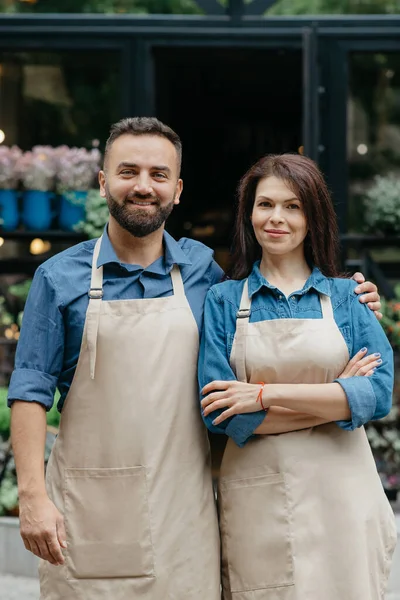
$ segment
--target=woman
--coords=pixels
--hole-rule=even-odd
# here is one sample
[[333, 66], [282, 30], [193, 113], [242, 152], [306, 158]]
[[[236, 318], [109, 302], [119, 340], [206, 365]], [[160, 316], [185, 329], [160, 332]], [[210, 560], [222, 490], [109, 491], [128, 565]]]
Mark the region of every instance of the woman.
[[224, 600], [383, 600], [396, 536], [393, 513], [384, 494], [363, 426], [365, 422], [385, 416], [390, 411], [393, 383], [392, 350], [375, 316], [357, 300], [354, 281], [336, 278], [337, 228], [334, 209], [325, 183], [316, 165], [304, 156], [288, 155], [265, 157], [249, 170], [240, 183], [233, 279], [213, 287], [207, 296], [199, 365], [203, 418], [211, 431], [227, 433], [229, 439], [221, 467], [219, 490], [220, 523], [222, 540]]

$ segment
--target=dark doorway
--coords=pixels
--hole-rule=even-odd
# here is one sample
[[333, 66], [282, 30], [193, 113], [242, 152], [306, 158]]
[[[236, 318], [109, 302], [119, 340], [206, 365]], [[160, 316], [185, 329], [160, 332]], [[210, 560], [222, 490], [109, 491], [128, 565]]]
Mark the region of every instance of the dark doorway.
[[267, 153], [295, 152], [302, 144], [302, 53], [300, 49], [279, 49], [200, 47], [156, 47], [154, 53], [157, 116], [180, 134], [184, 148], [183, 168], [184, 190], [181, 206], [177, 208], [169, 228], [174, 235], [194, 237], [215, 248], [228, 250], [231, 238], [237, 182], [254, 161]]

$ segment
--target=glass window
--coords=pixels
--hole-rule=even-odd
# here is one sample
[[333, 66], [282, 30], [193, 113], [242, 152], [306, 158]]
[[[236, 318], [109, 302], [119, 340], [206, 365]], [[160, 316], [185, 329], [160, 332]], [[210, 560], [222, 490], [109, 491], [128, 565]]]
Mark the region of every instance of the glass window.
[[368, 229], [366, 220], [365, 196], [375, 183], [376, 175], [400, 178], [400, 52], [376, 53], [351, 53], [349, 61], [348, 135], [347, 140], [348, 145], [349, 183], [349, 199], [348, 228], [349, 232], [362, 232]]
[[119, 71], [120, 55], [116, 52], [92, 50], [88, 51], [34, 52], [0, 52], [0, 128], [4, 133], [4, 144], [9, 146], [15, 144], [26, 150], [37, 144], [57, 146], [61, 144], [90, 147], [96, 139], [103, 144], [108, 135], [110, 124], [118, 119], [120, 115], [119, 97], [120, 79]]

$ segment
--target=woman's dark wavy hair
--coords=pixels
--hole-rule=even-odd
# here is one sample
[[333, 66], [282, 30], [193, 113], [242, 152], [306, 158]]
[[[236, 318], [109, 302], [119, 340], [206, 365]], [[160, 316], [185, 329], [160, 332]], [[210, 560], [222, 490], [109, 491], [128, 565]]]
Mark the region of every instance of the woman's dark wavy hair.
[[332, 277], [338, 276], [338, 229], [336, 216], [332, 200], [322, 174], [314, 161], [301, 155], [295, 154], [284, 154], [280, 155], [268, 155], [262, 158], [248, 170], [241, 180], [238, 187], [238, 209], [234, 237], [233, 262], [230, 274], [231, 279], [243, 279], [249, 275], [255, 261], [261, 258], [262, 253], [261, 248], [255, 237], [251, 220], [257, 185], [262, 179], [273, 176], [283, 180], [301, 202], [308, 226], [308, 232], [304, 242], [305, 258], [310, 266], [317, 266], [325, 276]]

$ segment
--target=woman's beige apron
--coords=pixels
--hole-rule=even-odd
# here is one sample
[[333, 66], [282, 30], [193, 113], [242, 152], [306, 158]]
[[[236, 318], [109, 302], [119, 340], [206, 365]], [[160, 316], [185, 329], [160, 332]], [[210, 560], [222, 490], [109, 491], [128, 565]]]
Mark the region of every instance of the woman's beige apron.
[[218, 600], [220, 596], [220, 548], [206, 432], [201, 421], [196, 378], [198, 346], [198, 329], [185, 295], [179, 268], [175, 265], [171, 273], [174, 294], [167, 298], [102, 301], [103, 271], [96, 267], [101, 239], [94, 250], [90, 296], [79, 360], [74, 378], [63, 409], [59, 433], [47, 469], [47, 488], [50, 497], [64, 516], [68, 543], [64, 566], [56, 567], [42, 560], [40, 567], [41, 600]]
[[[240, 449], [230, 439], [222, 462], [219, 492], [220, 524], [222, 548], [224, 600], [383, 600], [396, 538], [394, 516], [381, 486], [364, 428], [345, 432], [334, 423], [291, 433], [271, 436], [257, 436]], [[347, 346], [335, 322], [329, 296], [320, 295], [323, 319], [283, 319], [249, 323], [251, 304], [246, 280], [237, 321], [237, 328], [231, 356], [231, 363], [239, 380], [251, 382], [284, 383], [331, 383], [341, 372], [349, 360]]]

